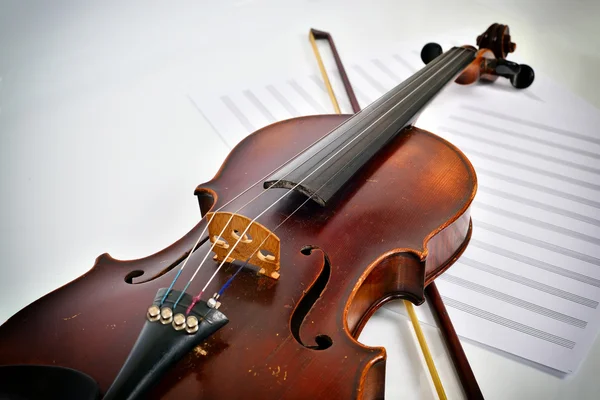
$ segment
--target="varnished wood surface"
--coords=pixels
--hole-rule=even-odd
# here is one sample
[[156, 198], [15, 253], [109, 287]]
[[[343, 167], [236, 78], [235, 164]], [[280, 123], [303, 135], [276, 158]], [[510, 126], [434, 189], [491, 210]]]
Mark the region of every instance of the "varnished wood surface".
[[[436, 286], [435, 282], [431, 282], [426, 289], [427, 296], [433, 312], [437, 319], [438, 325], [441, 325], [442, 333], [447, 347], [450, 353], [455, 368], [459, 376], [463, 390], [467, 394], [467, 398], [475, 400], [484, 399], [464, 351]], [[349, 81], [344, 79], [343, 82], [354, 112], [359, 111], [358, 103]], [[338, 72], [343, 76], [346, 74], [341, 60], [337, 56], [336, 61]], [[358, 327], [360, 331], [371, 314], [369, 313], [363, 313], [362, 322]], [[481, 64], [482, 60], [479, 57], [473, 65]], [[376, 309], [379, 303], [374, 303], [370, 309]], [[441, 397], [446, 395], [438, 389], [438, 393]], [[430, 373], [437, 376], [435, 369]], [[415, 316], [413, 323], [419, 323]], [[387, 299], [382, 299], [378, 301], [383, 303]], [[422, 348], [424, 355], [428, 352]], [[355, 337], [359, 335], [355, 331]], [[429, 364], [434, 365], [432, 360]], [[333, 49], [335, 56], [336, 54], [335, 49]], [[357, 105], [356, 109], [353, 105]]]
[[[387, 300], [401, 295], [419, 304], [423, 299], [423, 287], [452, 263], [464, 247], [470, 233], [468, 209], [476, 190], [476, 177], [468, 160], [453, 146], [434, 135], [413, 127], [391, 142], [379, 156], [354, 177], [353, 183], [326, 209], [310, 202], [276, 232], [281, 240], [281, 276], [277, 281], [246, 270], [238, 276], [223, 297], [221, 310], [231, 322], [203, 345], [206, 356], [197, 351], [186, 357], [159, 382], [151, 398], [235, 399], [240, 398], [330, 399], [381, 398], [384, 392], [385, 349], [362, 346], [354, 339], [366, 317]], [[144, 259], [120, 262], [104, 254], [87, 274], [30, 305], [0, 327], [0, 364], [32, 363], [67, 366], [85, 372], [97, 380], [103, 391], [111, 384], [143, 325], [147, 308], [159, 288], [168, 286], [176, 271], [170, 268], [183, 258], [204, 225], [204, 221], [171, 247]], [[220, 206], [349, 116], [313, 116], [279, 122], [250, 135], [233, 150], [214, 179], [196, 190], [205, 213], [212, 197]], [[267, 227], [274, 228], [305, 199], [294, 192], [258, 220]], [[285, 191], [276, 188], [240, 212], [254, 218]], [[193, 255], [176, 288], [182, 287], [210, 246], [206, 241]], [[217, 265], [209, 261], [187, 291], [194, 294], [205, 284]], [[233, 266], [224, 267], [206, 293], [215, 293], [235, 270]], [[262, 190], [259, 184], [224, 209], [231, 212]], [[299, 251], [307, 246], [314, 248], [309, 256]], [[147, 282], [129, 285], [128, 280]]]
[[477, 51], [475, 59], [471, 63], [457, 78], [455, 82], [464, 85], [469, 85], [481, 80], [491, 82], [495, 81], [498, 77], [487, 66], [486, 60], [494, 59], [494, 55], [492, 51], [484, 48]]

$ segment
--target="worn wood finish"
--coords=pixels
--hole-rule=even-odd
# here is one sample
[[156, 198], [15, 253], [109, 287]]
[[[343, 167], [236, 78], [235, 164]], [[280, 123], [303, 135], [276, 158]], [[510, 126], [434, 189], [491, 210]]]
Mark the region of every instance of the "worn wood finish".
[[[368, 316], [387, 300], [403, 296], [416, 304], [423, 302], [423, 287], [448, 268], [464, 248], [470, 235], [469, 208], [476, 191], [476, 176], [468, 159], [456, 148], [436, 135], [411, 127], [390, 142], [326, 208], [309, 202], [276, 232], [281, 241], [281, 277], [277, 280], [258, 275], [254, 270], [242, 271], [223, 296], [221, 310], [231, 322], [181, 361], [159, 381], [150, 398], [180, 399], [185, 398], [206, 399], [271, 398], [294, 399], [368, 399], [384, 397], [385, 349], [363, 346], [355, 339]], [[177, 270], [173, 269], [185, 256], [206, 224], [204, 219], [183, 238], [157, 254], [139, 260], [119, 261], [102, 254], [88, 273], [26, 307], [0, 327], [0, 364], [44, 364], [68, 366], [85, 372], [97, 380], [103, 391], [109, 387], [127, 356], [144, 323], [146, 310], [159, 288], [167, 287]], [[247, 137], [231, 153], [214, 179], [195, 190], [203, 213], [209, 212], [211, 203], [221, 206], [303, 148], [350, 117], [334, 115], [305, 117], [275, 123]], [[272, 230], [305, 199], [300, 193], [291, 192], [288, 196], [257, 220]], [[240, 212], [252, 219], [286, 191], [274, 188]], [[175, 289], [181, 289], [211, 245], [207, 239], [194, 252]], [[213, 261], [204, 266], [187, 292], [197, 293], [217, 267]], [[215, 293], [235, 271], [235, 264], [222, 269], [206, 293]], [[222, 210], [232, 212], [263, 189], [259, 184]]]

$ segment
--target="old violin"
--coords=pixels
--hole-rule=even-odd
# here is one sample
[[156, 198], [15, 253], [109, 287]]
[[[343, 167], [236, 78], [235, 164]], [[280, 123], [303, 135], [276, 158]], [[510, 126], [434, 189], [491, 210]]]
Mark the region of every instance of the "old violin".
[[10, 398], [113, 399], [165, 398], [225, 399], [248, 398], [275, 399], [371, 399], [384, 397], [386, 349], [363, 346], [356, 339], [371, 315], [387, 301], [402, 298], [418, 305], [424, 302], [424, 289], [453, 264], [467, 246], [472, 230], [469, 209], [477, 190], [476, 173], [466, 156], [448, 141], [414, 126], [417, 116], [444, 87], [454, 81], [464, 84], [501, 76], [509, 78], [516, 88], [527, 87], [534, 78], [531, 68], [505, 61], [506, 54], [514, 49], [506, 26], [495, 24], [478, 39], [479, 50], [471, 46], [455, 47], [442, 53], [441, 47], [429, 43], [421, 53], [426, 66], [364, 109], [353, 115], [316, 115], [281, 121], [250, 134], [233, 149], [214, 178], [196, 188], [202, 219], [189, 233], [162, 251], [142, 259], [121, 262], [107, 254], [99, 255], [91, 271], [24, 308], [0, 327], [0, 395]]

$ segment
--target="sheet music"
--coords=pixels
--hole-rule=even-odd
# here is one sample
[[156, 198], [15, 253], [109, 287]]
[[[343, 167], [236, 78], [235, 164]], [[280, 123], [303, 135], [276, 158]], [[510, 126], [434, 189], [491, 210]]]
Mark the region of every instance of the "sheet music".
[[[491, 85], [449, 86], [421, 116], [417, 125], [449, 140], [463, 151], [475, 166], [479, 183], [478, 192], [472, 208], [474, 230], [470, 246], [453, 267], [436, 280], [455, 327], [460, 336], [566, 373], [576, 371], [597, 335], [600, 319], [600, 196], [600, 140], [593, 129], [600, 123], [600, 117], [592, 106], [538, 74], [533, 85], [528, 90], [516, 91], [505, 78]], [[251, 132], [278, 120], [304, 115], [335, 113], [315, 65], [315, 75], [289, 77], [261, 83], [223, 93], [207, 94], [198, 89], [190, 93], [193, 102], [214, 129], [218, 139], [231, 148]], [[364, 107], [422, 67], [419, 55], [421, 44], [405, 44], [389, 51], [344, 61], [360, 105]], [[330, 64], [329, 73], [343, 112], [352, 113], [339, 74]], [[425, 307], [418, 307], [421, 321], [434, 324], [431, 315]], [[389, 304], [386, 308], [400, 313], [398, 304]], [[462, 43], [456, 39], [443, 48]]]

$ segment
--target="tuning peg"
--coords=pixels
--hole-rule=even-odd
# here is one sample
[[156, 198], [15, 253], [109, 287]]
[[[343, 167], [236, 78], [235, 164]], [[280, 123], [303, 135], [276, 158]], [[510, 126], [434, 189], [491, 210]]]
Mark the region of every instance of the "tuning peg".
[[533, 82], [535, 77], [534, 70], [529, 66], [525, 64], [520, 64], [520, 70], [517, 74], [513, 75], [510, 79], [512, 85], [516, 88], [521, 89], [529, 87]]
[[518, 89], [523, 89], [529, 87], [534, 80], [535, 76], [533, 69], [525, 64], [519, 64], [503, 59], [494, 60], [495, 62], [492, 73], [495, 75], [508, 78], [513, 86]]
[[497, 59], [493, 62], [494, 66], [494, 71], [493, 69], [494, 74], [500, 76], [505, 77], [510, 79], [513, 76], [519, 73], [521, 67], [517, 63], [503, 59]]
[[427, 43], [423, 48], [421, 52], [421, 58], [424, 63], [427, 64], [443, 53], [442, 47], [439, 44], [435, 43]]

